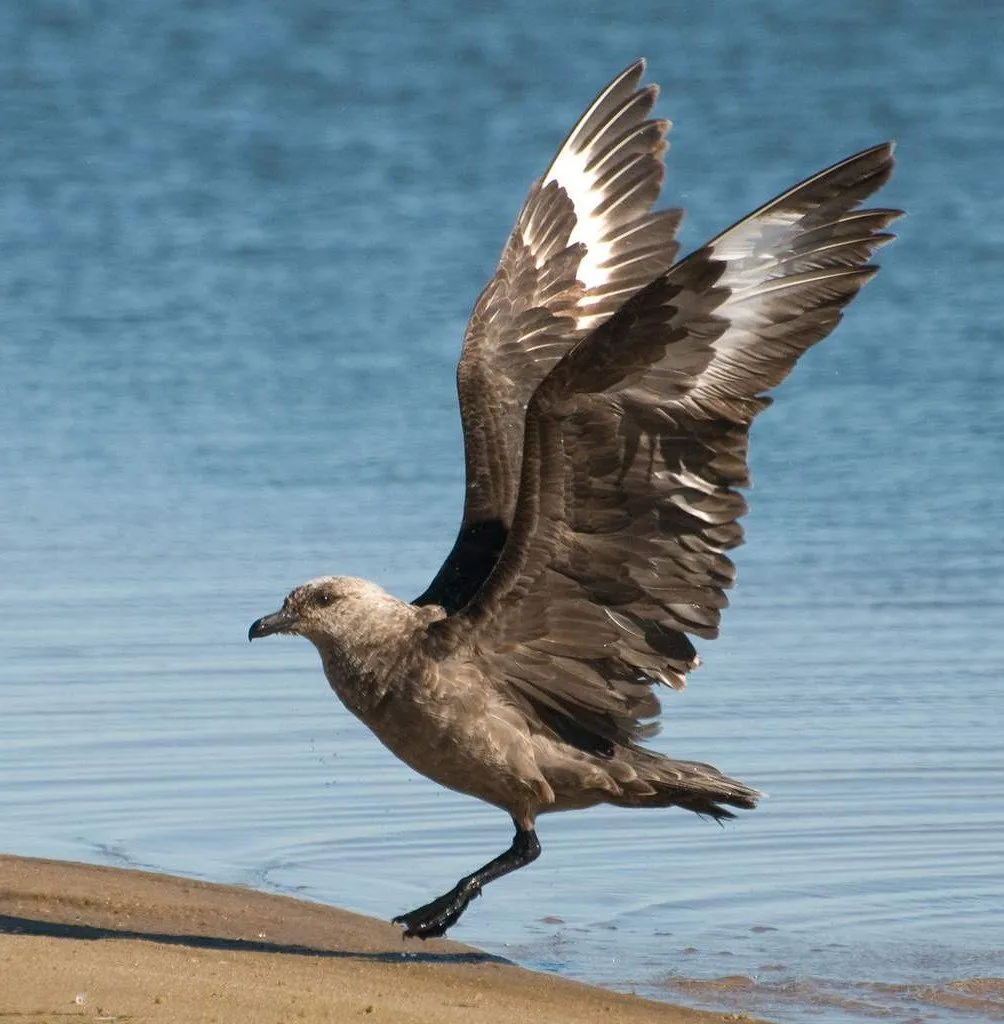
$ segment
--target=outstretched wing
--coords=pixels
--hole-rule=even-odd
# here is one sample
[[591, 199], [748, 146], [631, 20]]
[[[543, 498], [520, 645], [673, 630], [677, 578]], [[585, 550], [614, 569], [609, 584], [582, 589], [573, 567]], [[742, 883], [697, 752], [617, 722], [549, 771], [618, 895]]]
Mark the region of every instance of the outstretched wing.
[[785, 379], [800, 355], [836, 327], [842, 310], [876, 269], [867, 263], [874, 250], [893, 236], [882, 231], [900, 212], [885, 209], [857, 210], [858, 204], [888, 179], [893, 166], [891, 145], [882, 145], [858, 154], [797, 186], [730, 229], [650, 284], [566, 355], [540, 386], [529, 403], [519, 498], [513, 528], [494, 573], [466, 608], [431, 626], [426, 641], [435, 657], [472, 659], [514, 700], [530, 706], [562, 739], [601, 754], [655, 731], [655, 681], [679, 688], [698, 661], [690, 636], [714, 638], [736, 571], [726, 552], [740, 544], [745, 501], [736, 488], [748, 485], [747, 446], [749, 424], [771, 400], [763, 394]]
[[416, 603], [436, 603], [453, 612], [466, 604], [491, 571], [502, 548], [511, 523], [518, 488], [526, 404], [549, 370], [583, 335], [610, 316], [627, 298], [667, 269], [677, 256], [674, 238], [681, 212], [649, 213], [663, 181], [668, 122], [648, 119], [658, 93], [657, 86], [639, 87], [645, 63], [638, 60], [600, 94], [575, 126], [543, 177], [533, 186], [502, 254], [496, 273], [478, 300], [468, 326], [457, 376], [464, 432], [467, 481], [463, 521], [456, 545], [434, 581]]

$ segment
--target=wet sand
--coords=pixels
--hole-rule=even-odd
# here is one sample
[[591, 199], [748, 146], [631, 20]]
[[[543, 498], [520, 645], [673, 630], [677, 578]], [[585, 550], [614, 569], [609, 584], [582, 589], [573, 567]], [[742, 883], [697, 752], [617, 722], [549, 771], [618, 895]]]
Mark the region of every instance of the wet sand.
[[197, 1022], [244, 1024], [248, 1022], [462, 1022], [469, 1024], [510, 1021], [696, 1024], [725, 1018], [607, 991], [520, 968], [449, 940], [403, 941], [397, 926], [330, 907], [248, 889], [143, 872], [0, 855], [0, 1016], [4, 1021]]

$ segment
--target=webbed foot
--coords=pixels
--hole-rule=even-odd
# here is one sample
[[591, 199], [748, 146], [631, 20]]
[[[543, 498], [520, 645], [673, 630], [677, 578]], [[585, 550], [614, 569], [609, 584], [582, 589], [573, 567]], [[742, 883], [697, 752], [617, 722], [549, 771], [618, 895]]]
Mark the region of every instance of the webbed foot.
[[394, 918], [392, 922], [406, 926], [402, 937], [424, 939], [441, 936], [458, 921], [472, 900], [480, 894], [480, 886], [458, 886], [449, 892], [418, 908]]

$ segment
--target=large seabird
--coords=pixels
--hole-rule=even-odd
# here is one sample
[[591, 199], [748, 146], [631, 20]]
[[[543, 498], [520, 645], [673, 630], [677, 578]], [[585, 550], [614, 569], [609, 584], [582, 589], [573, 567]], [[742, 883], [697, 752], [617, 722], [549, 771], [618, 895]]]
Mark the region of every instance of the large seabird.
[[800, 356], [837, 326], [845, 306], [877, 269], [868, 262], [899, 210], [858, 208], [892, 174], [892, 145], [871, 147], [805, 180], [677, 263], [679, 211], [650, 212], [663, 180], [668, 122], [650, 118], [658, 87], [640, 85], [645, 63], [637, 61], [610, 84], [585, 112], [524, 204], [494, 276], [475, 304], [457, 374], [468, 482], [462, 525], [453, 550], [425, 594], [407, 604], [366, 580], [322, 577], [292, 590], [279, 611], [252, 624], [250, 639], [280, 633], [303, 635], [317, 647], [331, 688], [389, 749], [422, 775], [507, 811], [517, 829], [511, 847], [429, 904], [396, 918], [407, 936], [439, 936], [452, 926], [485, 884], [534, 860], [541, 852], [534, 825], [541, 813], [596, 805], [680, 807], [721, 820], [756, 804], [758, 792], [705, 764], [673, 760], [640, 745], [656, 731], [658, 685], [680, 688], [699, 659], [690, 637], [713, 639], [736, 571], [726, 552], [741, 544], [749, 425]]

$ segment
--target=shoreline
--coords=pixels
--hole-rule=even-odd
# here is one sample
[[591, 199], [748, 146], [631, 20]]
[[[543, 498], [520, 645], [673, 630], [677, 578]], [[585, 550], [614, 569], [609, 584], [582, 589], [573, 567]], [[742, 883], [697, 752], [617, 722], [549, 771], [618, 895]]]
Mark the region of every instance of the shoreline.
[[113, 867], [0, 855], [0, 1016], [17, 1021], [188, 1022], [231, 1024], [265, 1021], [343, 1021], [488, 1024], [508, 1020], [549, 1022], [612, 1021], [625, 1024], [709, 1024], [729, 1017], [621, 994], [525, 968], [449, 939], [403, 942], [399, 926], [328, 906], [246, 888]]

